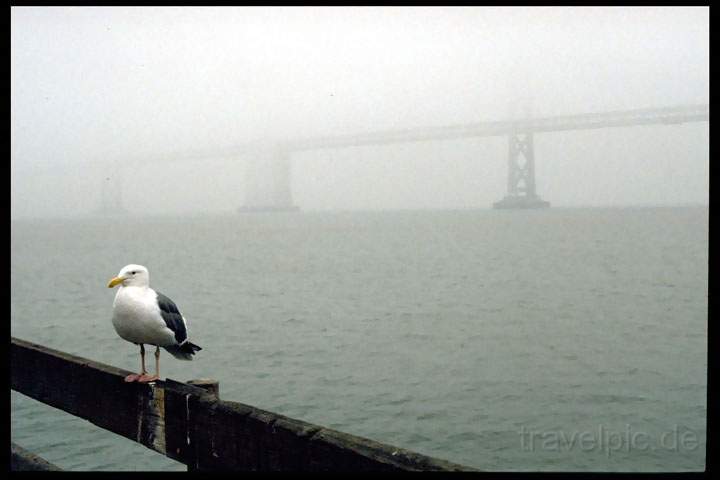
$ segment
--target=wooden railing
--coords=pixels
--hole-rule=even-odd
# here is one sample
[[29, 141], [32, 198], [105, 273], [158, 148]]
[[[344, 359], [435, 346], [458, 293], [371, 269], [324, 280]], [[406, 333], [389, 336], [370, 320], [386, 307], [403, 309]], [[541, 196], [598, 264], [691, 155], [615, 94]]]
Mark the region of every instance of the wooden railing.
[[[98, 426], [134, 441], [187, 465], [189, 470], [302, 471], [471, 471], [471, 468], [305, 422], [237, 402], [220, 400], [216, 382], [181, 383], [169, 379], [148, 384], [123, 382], [123, 378], [130, 372], [12, 337], [11, 343], [11, 389], [88, 421]], [[56, 468], [17, 446], [12, 446], [13, 467], [51, 469]]]

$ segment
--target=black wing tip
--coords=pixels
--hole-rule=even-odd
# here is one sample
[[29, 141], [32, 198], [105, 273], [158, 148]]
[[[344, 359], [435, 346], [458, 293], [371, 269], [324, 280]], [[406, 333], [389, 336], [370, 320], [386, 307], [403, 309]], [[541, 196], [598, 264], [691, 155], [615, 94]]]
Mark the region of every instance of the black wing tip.
[[203, 349], [199, 346], [188, 341], [181, 346], [180, 349], [183, 353], [186, 353], [192, 355], [199, 351]]

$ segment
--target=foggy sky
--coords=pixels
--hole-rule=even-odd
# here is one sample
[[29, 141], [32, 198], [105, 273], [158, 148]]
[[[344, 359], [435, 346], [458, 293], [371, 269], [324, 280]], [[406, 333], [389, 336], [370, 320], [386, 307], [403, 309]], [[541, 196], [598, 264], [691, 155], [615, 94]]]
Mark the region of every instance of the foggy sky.
[[[536, 116], [709, 103], [709, 9], [705, 7], [677, 8], [390, 8], [259, 8], [12, 7], [11, 16], [11, 217], [88, 215], [98, 204], [103, 179], [122, 175], [124, 204], [132, 213], [230, 212], [242, 204], [244, 192], [243, 157], [136, 166], [120, 173], [106, 165], [153, 155], [220, 148], [260, 139], [282, 139], [495, 120], [520, 116], [526, 111]], [[494, 137], [299, 152], [293, 156], [293, 199], [305, 210], [407, 208], [486, 208], [506, 193], [507, 138]], [[708, 122], [668, 126], [650, 126], [536, 134], [535, 148], [538, 194], [558, 206], [708, 203]]]

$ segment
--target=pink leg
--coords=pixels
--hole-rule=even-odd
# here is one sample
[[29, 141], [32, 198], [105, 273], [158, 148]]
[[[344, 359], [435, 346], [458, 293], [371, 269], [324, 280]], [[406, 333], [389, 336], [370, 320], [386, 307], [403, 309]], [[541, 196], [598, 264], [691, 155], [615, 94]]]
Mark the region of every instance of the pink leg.
[[160, 353], [159, 346], [156, 346], [155, 356], [156, 362], [156, 374], [152, 375], [144, 374], [138, 378], [139, 382], [145, 383], [154, 381], [159, 380], [159, 361]]
[[140, 343], [141, 353], [141, 374], [131, 374], [125, 377], [124, 381], [127, 382], [141, 381], [142, 377], [146, 375], [145, 358], [145, 352], [144, 345]]

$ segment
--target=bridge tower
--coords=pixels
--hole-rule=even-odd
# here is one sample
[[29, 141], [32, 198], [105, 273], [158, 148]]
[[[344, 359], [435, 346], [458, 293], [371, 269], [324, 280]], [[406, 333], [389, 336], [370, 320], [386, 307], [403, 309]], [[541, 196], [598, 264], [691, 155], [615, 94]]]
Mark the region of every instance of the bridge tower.
[[281, 212], [298, 211], [299, 207], [293, 204], [291, 185], [291, 163], [289, 151], [283, 149], [270, 147], [254, 154], [252, 159], [246, 165], [246, 181], [245, 204], [238, 209], [239, 212]]
[[508, 171], [507, 194], [502, 200], [493, 203], [493, 208], [504, 209], [533, 208], [549, 207], [550, 203], [541, 199], [536, 192], [533, 134], [530, 130], [525, 132], [514, 132], [509, 135]]

